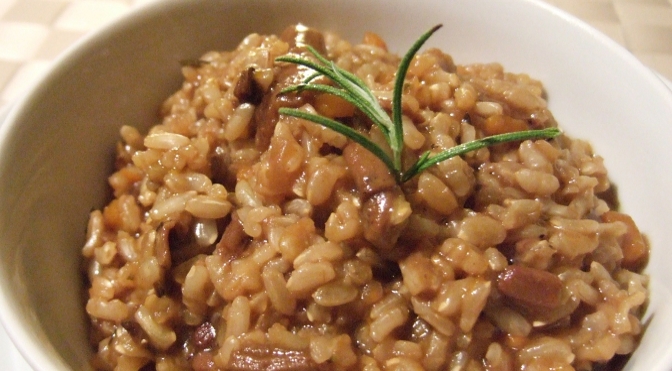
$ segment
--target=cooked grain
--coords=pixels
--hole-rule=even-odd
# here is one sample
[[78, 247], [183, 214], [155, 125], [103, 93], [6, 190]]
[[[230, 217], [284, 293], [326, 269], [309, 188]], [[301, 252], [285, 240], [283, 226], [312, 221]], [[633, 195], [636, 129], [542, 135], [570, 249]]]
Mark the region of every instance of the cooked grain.
[[[321, 114], [348, 123], [384, 147], [382, 133], [345, 100], [322, 94], [277, 95], [280, 88], [297, 82], [307, 71], [273, 61], [288, 52], [306, 54], [301, 42], [311, 43], [337, 64], [364, 79], [386, 110], [391, 108], [393, 78], [399, 61], [380, 36], [368, 32], [362, 44], [353, 44], [332, 33], [297, 27], [279, 36], [251, 34], [232, 50], [204, 53], [198, 66], [183, 66], [183, 86], [163, 102], [160, 122], [144, 134], [129, 125], [121, 127], [114, 172], [108, 178], [113, 198], [103, 209], [91, 211], [83, 253], [89, 293], [85, 308], [91, 322], [94, 368], [102, 370], [213, 370], [240, 369], [399, 370], [539, 371], [556, 370], [588, 370], [613, 358], [634, 351], [643, 329], [639, 319], [648, 296], [647, 277], [640, 272], [649, 256], [646, 241], [631, 218], [600, 198], [611, 187], [604, 163], [587, 142], [567, 137], [498, 145], [444, 161], [398, 187], [384, 169], [365, 161], [344, 135], [300, 119], [278, 116], [274, 110], [283, 105]], [[507, 72], [497, 63], [460, 66], [437, 48], [420, 52], [411, 63], [403, 93], [404, 162], [409, 163], [426, 151], [436, 152], [490, 134], [557, 125], [547, 105], [542, 84], [527, 75]]]

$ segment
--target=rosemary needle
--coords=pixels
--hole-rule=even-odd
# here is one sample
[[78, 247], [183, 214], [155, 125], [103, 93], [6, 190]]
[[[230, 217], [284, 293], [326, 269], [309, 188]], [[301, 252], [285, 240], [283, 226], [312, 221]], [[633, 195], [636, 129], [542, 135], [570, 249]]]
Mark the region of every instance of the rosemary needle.
[[[352, 73], [338, 67], [310, 46], [305, 46], [316, 60], [289, 55], [276, 58], [276, 61], [292, 63], [310, 68], [315, 72], [299, 84], [283, 89], [282, 93], [296, 92], [306, 90], [330, 94], [341, 98], [352, 104], [368, 117], [381, 131], [392, 152], [392, 157], [365, 135], [342, 123], [326, 117], [292, 108], [280, 108], [278, 113], [311, 121], [340, 133], [359, 144], [382, 160], [400, 185], [421, 172], [438, 163], [455, 156], [459, 156], [478, 149], [501, 143], [534, 139], [550, 139], [560, 134], [560, 130], [556, 128], [520, 131], [490, 136], [464, 143], [433, 155], [428, 151], [422, 154], [416, 162], [407, 169], [402, 168], [403, 135], [402, 120], [402, 92], [407, 71], [414, 56], [431, 35], [442, 26], [438, 24], [426, 32], [415, 42], [401, 60], [396, 75], [393, 94], [391, 116], [383, 109], [371, 90], [362, 80]], [[336, 86], [312, 82], [319, 76], [327, 76]]]

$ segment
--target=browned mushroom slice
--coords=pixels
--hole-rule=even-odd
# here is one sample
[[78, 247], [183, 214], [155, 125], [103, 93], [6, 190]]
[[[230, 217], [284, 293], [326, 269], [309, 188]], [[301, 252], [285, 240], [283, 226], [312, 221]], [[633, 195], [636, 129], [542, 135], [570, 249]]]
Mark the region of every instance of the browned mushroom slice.
[[[277, 73], [269, 91], [262, 98], [255, 112], [253, 120], [256, 127], [255, 142], [257, 148], [264, 149], [268, 147], [278, 119], [278, 109], [282, 107], [297, 108], [312, 101], [315, 95], [313, 92], [307, 91], [289, 94], [280, 94], [281, 90], [289, 86], [300, 84], [307, 77], [311, 75], [314, 71], [308, 68], [291, 64], [283, 65]], [[304, 45], [310, 45], [321, 53], [325, 52], [324, 38], [320, 32], [301, 25], [288, 27], [282, 34], [282, 39], [290, 44], [290, 53], [307, 53]]]
[[196, 328], [192, 334], [191, 339], [192, 342], [197, 349], [201, 350], [210, 348], [216, 345], [216, 331], [213, 325], [209, 322], [204, 322]]
[[393, 250], [403, 230], [407, 224], [408, 218], [399, 217], [404, 212], [398, 208], [405, 206], [399, 206], [406, 204], [403, 194], [397, 187], [392, 190], [379, 192], [366, 199], [362, 207], [362, 223], [364, 231], [364, 238], [380, 250], [385, 251]]
[[281, 34], [280, 36], [282, 40], [290, 44], [290, 48], [300, 48], [308, 45], [314, 48], [321, 54], [326, 54], [326, 49], [324, 35], [319, 31], [301, 24], [297, 24], [286, 28]]
[[387, 190], [396, 186], [396, 182], [389, 170], [381, 160], [372, 153], [356, 142], [351, 142], [343, 149], [343, 156], [355, 182], [358, 191], [366, 198], [372, 194]]
[[511, 265], [504, 270], [498, 277], [497, 282], [497, 287], [499, 291], [517, 304], [527, 307], [540, 307], [550, 309], [555, 308], [562, 304], [562, 293], [564, 286], [561, 280], [555, 275], [549, 272], [534, 268], [531, 268], [520, 265]]
[[265, 150], [269, 145], [272, 137], [279, 117], [278, 111], [280, 107], [298, 108], [308, 102], [308, 97], [312, 97], [314, 93], [306, 91], [300, 93], [284, 94], [280, 94], [281, 90], [287, 87], [300, 83], [303, 77], [302, 71], [306, 72], [305, 68], [294, 65], [283, 65], [271, 86], [269, 92], [264, 95], [260, 103], [255, 110], [253, 118], [253, 126], [256, 130], [255, 135], [255, 143], [258, 149]]
[[303, 351], [274, 348], [267, 345], [246, 345], [240, 349], [233, 352], [229, 364], [226, 369], [233, 371], [309, 371], [313, 370], [320, 371], [329, 371], [332, 367], [327, 363], [321, 365], [314, 362], [307, 353]]
[[601, 215], [601, 220], [608, 223], [617, 222], [621, 222], [625, 224], [626, 228], [626, 233], [621, 238], [621, 246], [623, 254], [622, 266], [627, 269], [635, 270], [640, 268], [644, 265], [648, 258], [649, 253], [649, 249], [645, 239], [642, 235], [632, 218], [628, 215], [615, 211], [609, 211]]
[[237, 212], [233, 212], [231, 215], [231, 220], [224, 230], [224, 231], [220, 240], [217, 244], [215, 250], [220, 255], [227, 258], [227, 260], [232, 260], [238, 257], [244, 249], [244, 246], [248, 237], [244, 230], [242, 222], [238, 216]]
[[247, 102], [255, 105], [259, 104], [262, 100], [264, 92], [263, 89], [255, 79], [254, 76], [255, 71], [254, 67], [249, 67], [248, 69], [242, 72], [234, 88], [234, 96], [242, 102]]
[[361, 215], [365, 239], [379, 249], [388, 252], [392, 250], [408, 222], [407, 214], [410, 214], [410, 207], [406, 201], [403, 194], [390, 171], [382, 161], [372, 153], [356, 142], [351, 142], [343, 149], [343, 157], [353, 178], [355, 185], [363, 200]]
[[175, 221], [171, 221], [161, 224], [157, 230], [156, 238], [155, 243], [155, 253], [160, 265], [165, 268], [170, 268], [172, 263], [171, 258], [169, 235], [171, 230], [175, 224]]

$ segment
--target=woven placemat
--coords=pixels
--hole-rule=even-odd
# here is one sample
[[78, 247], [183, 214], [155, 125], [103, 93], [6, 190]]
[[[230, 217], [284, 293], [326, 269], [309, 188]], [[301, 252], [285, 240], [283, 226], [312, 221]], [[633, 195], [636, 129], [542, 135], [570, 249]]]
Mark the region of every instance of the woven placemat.
[[672, 80], [672, 0], [545, 0], [545, 1], [578, 17], [609, 36], [628, 49], [645, 64], [669, 80]]
[[[122, 15], [141, 3], [152, 0], [0, 0], [0, 109], [15, 100], [42, 76], [61, 52], [84, 35], [111, 20]], [[672, 0], [545, 0], [585, 21], [627, 48], [644, 63], [672, 81]]]

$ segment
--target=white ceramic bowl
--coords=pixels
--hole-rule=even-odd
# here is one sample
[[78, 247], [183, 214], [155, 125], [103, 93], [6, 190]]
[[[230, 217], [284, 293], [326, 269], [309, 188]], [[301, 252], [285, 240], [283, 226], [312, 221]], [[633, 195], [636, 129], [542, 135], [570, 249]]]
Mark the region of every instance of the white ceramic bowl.
[[623, 209], [632, 215], [650, 241], [653, 253], [647, 270], [651, 277], [651, 299], [646, 316], [648, 327], [640, 346], [625, 369], [669, 371], [672, 367], [672, 261], [666, 259], [672, 252], [672, 200], [670, 196], [672, 160], [672, 93], [656, 76], [615, 43], [570, 16], [533, 0], [424, 0], [420, 1], [382, 0], [195, 0], [169, 0], [143, 7], [85, 40], [63, 56], [40, 84], [15, 105], [0, 129], [0, 316], [11, 338], [36, 370], [86, 370], [90, 352], [81, 295], [80, 251], [90, 208], [103, 206], [118, 130], [122, 123], [147, 127], [153, 123], [159, 103], [180, 84], [179, 60], [199, 57], [204, 50], [233, 48], [246, 33], [278, 33], [288, 24], [299, 22], [336, 31], [353, 40], [360, 40], [363, 32], [370, 29], [384, 36], [393, 51], [402, 52], [427, 28], [441, 22], [445, 27], [428, 41], [450, 53], [458, 63], [499, 61], [510, 71], [525, 72], [545, 82], [551, 107], [562, 128], [572, 136], [588, 139], [602, 156], [618, 189]]

